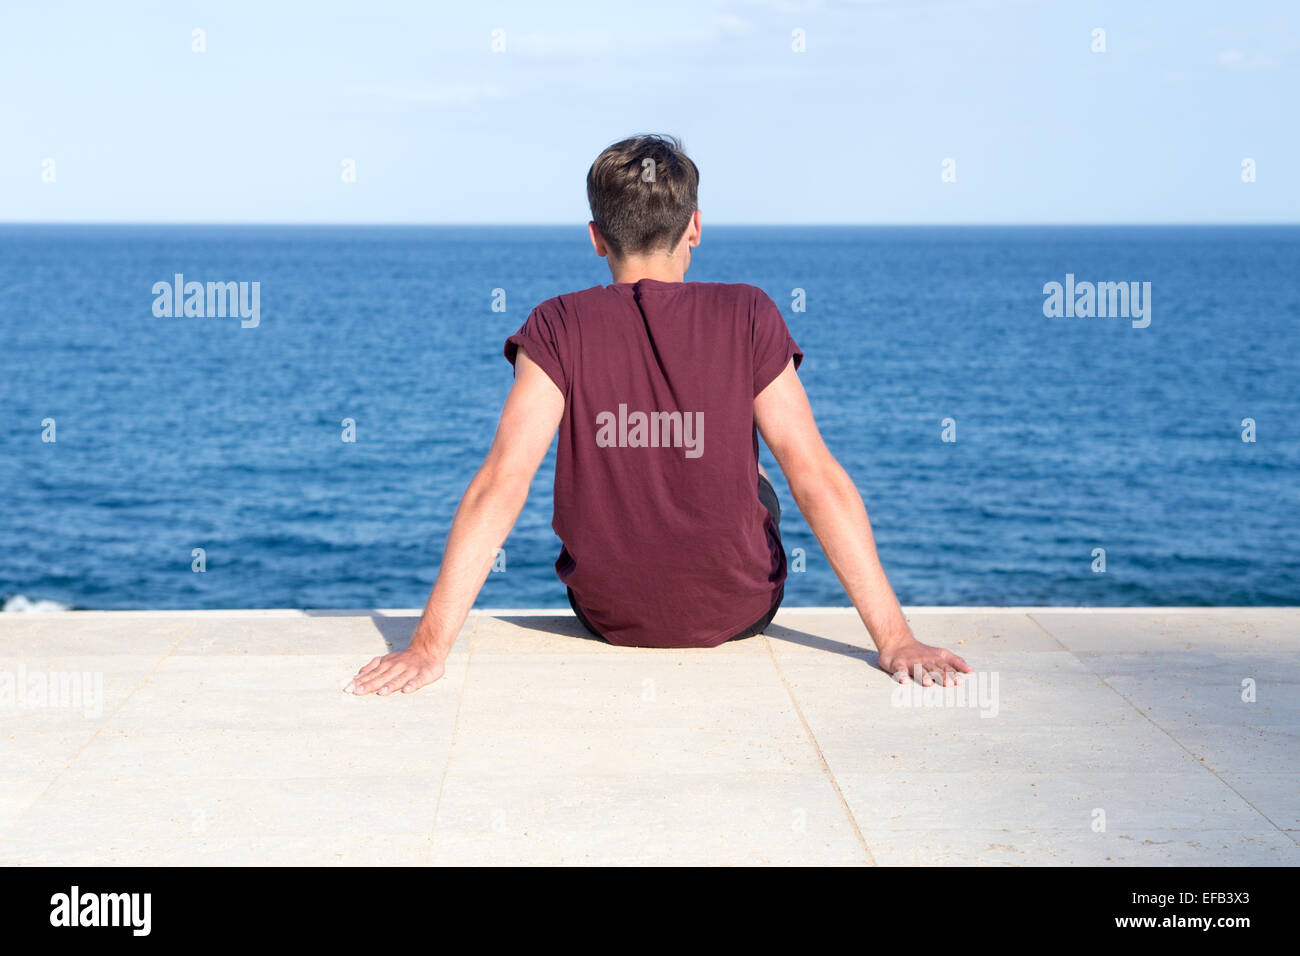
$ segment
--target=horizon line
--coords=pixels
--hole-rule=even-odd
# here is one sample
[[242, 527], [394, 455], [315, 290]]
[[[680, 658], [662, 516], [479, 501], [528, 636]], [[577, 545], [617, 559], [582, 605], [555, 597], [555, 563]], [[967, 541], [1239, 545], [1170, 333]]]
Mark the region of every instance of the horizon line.
[[[204, 226], [377, 228], [585, 228], [586, 222], [444, 222], [293, 220], [0, 220], [0, 228], [11, 226]], [[1143, 227], [1236, 227], [1300, 226], [1300, 220], [1257, 220], [1247, 221], [1211, 220], [1167, 221], [1124, 220], [1120, 221], [966, 222], [713, 222], [705, 224], [713, 228], [1038, 228], [1054, 227], [1087, 228]]]

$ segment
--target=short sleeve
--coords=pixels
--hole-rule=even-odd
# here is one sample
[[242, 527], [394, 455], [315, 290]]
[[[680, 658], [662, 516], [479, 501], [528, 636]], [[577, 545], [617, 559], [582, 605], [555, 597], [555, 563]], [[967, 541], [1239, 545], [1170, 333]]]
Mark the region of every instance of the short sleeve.
[[542, 305], [533, 309], [520, 329], [506, 340], [504, 347], [504, 356], [514, 366], [519, 348], [523, 347], [527, 354], [552, 380], [564, 395], [568, 395], [569, 378], [566, 371], [565, 328], [563, 321]]
[[760, 290], [756, 290], [753, 324], [753, 350], [754, 392], [755, 397], [778, 377], [792, 358], [796, 369], [802, 363], [803, 353], [791, 335], [779, 309], [770, 297]]

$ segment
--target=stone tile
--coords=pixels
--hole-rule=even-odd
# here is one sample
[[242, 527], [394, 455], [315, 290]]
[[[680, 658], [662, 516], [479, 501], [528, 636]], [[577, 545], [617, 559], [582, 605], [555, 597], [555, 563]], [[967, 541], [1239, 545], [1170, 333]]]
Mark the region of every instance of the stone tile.
[[480, 656], [475, 651], [460, 720], [482, 732], [535, 727], [550, 728], [579, 735], [600, 732], [612, 736], [626, 726], [703, 727], [725, 732], [754, 727], [788, 726], [796, 720], [789, 696], [769, 658], [733, 658], [729, 660], [710, 658], [705, 650], [690, 656], [684, 653], [646, 653], [599, 658], [589, 655]]
[[488, 774], [461, 771], [453, 762], [440, 805], [431, 858], [434, 863], [613, 864], [664, 863], [865, 863], [868, 857], [828, 779], [822, 773], [641, 774]]
[[1083, 662], [1106, 680], [1107, 684], [1163, 726], [1177, 727], [1202, 723], [1222, 723], [1245, 727], [1300, 724], [1300, 657], [1287, 660], [1266, 655], [1227, 655], [1198, 652], [1154, 653], [1143, 655], [1084, 655]]
[[[905, 615], [916, 638], [925, 643], [946, 648], [963, 657], [986, 652], [1028, 651], [1062, 652], [1062, 645], [1023, 613], [914, 613]], [[817, 613], [791, 609], [780, 611], [767, 632], [773, 650], [778, 656], [820, 651], [834, 653], [875, 656], [874, 643], [855, 612], [850, 609], [839, 614]]]
[[139, 733], [160, 731], [209, 732], [231, 729], [279, 731], [289, 743], [294, 733], [313, 728], [351, 729], [357, 734], [357, 746], [366, 745], [413, 721], [452, 720], [466, 667], [466, 656], [449, 659], [445, 678], [415, 694], [359, 697], [342, 691], [362, 663], [354, 656], [260, 655], [184, 656], [172, 654], [114, 717], [110, 727]]
[[472, 645], [476, 654], [507, 654], [512, 655], [557, 654], [571, 655], [578, 654], [612, 655], [637, 651], [630, 649], [616, 648], [589, 634], [571, 613], [548, 615], [476, 615]]
[[[92, 865], [473, 863], [851, 865], [870, 862], [855, 821], [880, 864], [1300, 865], [1300, 778], [1299, 611], [1285, 609], [1199, 610], [916, 609], [909, 615], [918, 638], [957, 650], [978, 669], [962, 692], [901, 688], [875, 667], [870, 643], [854, 612], [785, 609], [767, 636], [698, 652], [616, 648], [583, 636], [571, 615], [499, 613], [471, 615], [441, 682], [414, 695], [356, 698], [341, 689], [362, 664], [410, 636], [418, 610], [74, 613], [0, 621], [0, 666], [103, 673], [103, 710], [92, 718], [68, 708], [0, 708], [0, 862]], [[1106, 811], [1106, 831], [1092, 832], [1095, 808]], [[1254, 702], [1241, 700], [1246, 678], [1254, 680]]]
[[1087, 833], [1052, 831], [995, 830], [993, 829], [867, 831], [865, 835], [879, 866], [1300, 866], [1300, 846], [1275, 829], [1251, 833], [1220, 831], [1205, 834], [1176, 830], [1154, 830], [1129, 833]]
[[1026, 773], [1014, 771], [933, 772], [900, 768], [892, 772], [837, 773], [836, 780], [863, 831], [960, 829], [977, 820], [980, 828], [1020, 832], [1046, 829], [1090, 833], [1095, 825], [1104, 825], [1107, 833], [1160, 830], [1265, 832], [1271, 825], [1261, 814], [1213, 774], [1203, 771], [1152, 773], [1137, 771], [1073, 773]]
[[983, 652], [978, 662], [984, 669], [965, 677], [961, 688], [928, 688], [898, 684], [860, 659], [830, 654], [781, 660], [780, 668], [832, 772], [887, 771], [901, 767], [954, 771], [990, 769], [1036, 772], [1052, 769], [1067, 771], [1120, 770], [1136, 766], [1163, 771], [1199, 769], [1196, 761], [1175, 741], [1136, 710], [1068, 652]]
[[753, 866], [867, 866], [870, 862], [860, 844], [841, 838], [772, 831], [760, 833], [725, 830], [690, 833], [675, 831], [646, 832], [631, 827], [609, 831], [548, 831], [521, 833], [439, 833], [428, 858], [431, 864], [441, 866]]
[[24, 737], [58, 734], [85, 740], [103, 725], [140, 688], [147, 677], [158, 665], [157, 658], [130, 654], [85, 656], [54, 653], [44, 653], [20, 657], [0, 657], [0, 741], [14, 741], [15, 748]]
[[303, 727], [290, 734], [279, 728], [214, 729], [202, 732], [156, 732], [110, 728], [100, 732], [76, 758], [75, 771], [108, 780], [132, 781], [147, 777], [159, 767], [166, 767], [169, 774], [187, 778], [254, 777], [271, 780], [304, 777], [401, 776], [442, 777], [451, 747], [452, 719], [427, 721], [397, 720], [380, 735], [362, 734], [350, 726]]
[[28, 810], [5, 836], [23, 846], [72, 844], [81, 846], [116, 841], [163, 843], [196, 839], [233, 839], [257, 835], [324, 839], [359, 833], [375, 835], [427, 835], [431, 830], [441, 779], [434, 777], [364, 776], [283, 778], [279, 777], [161, 777], [150, 779], [86, 772], [74, 768], [63, 775], [37, 804]]
[[459, 713], [454, 766], [489, 773], [509, 768], [554, 774], [602, 772], [645, 773], [795, 771], [819, 771], [820, 761], [769, 658], [733, 657], [730, 661], [697, 654], [693, 660], [677, 655], [598, 656], [592, 655], [480, 655], [476, 650]]
[[1197, 608], [1193, 609], [1154, 609], [1127, 611], [1108, 609], [1087, 609], [1071, 610], [1035, 609], [1030, 616], [1070, 649], [1077, 652], [1100, 651], [1113, 653], [1131, 650], [1150, 651], [1161, 649], [1215, 649], [1237, 653], [1264, 652], [1294, 652], [1300, 645], [1300, 608]]
[[0, 655], [11, 658], [63, 656], [86, 657], [120, 654], [160, 658], [197, 626], [194, 612], [160, 615], [102, 612], [65, 612], [48, 614], [0, 614]]
[[1252, 727], [1235, 724], [1204, 723], [1191, 726], [1165, 727], [1171, 735], [1207, 768], [1222, 774], [1259, 772], [1292, 773], [1300, 772], [1300, 726], [1282, 725]]
[[0, 777], [0, 837], [5, 836], [18, 822], [28, 810], [47, 789], [54, 777], [52, 773], [47, 775], [33, 774], [25, 776], [6, 775]]
[[98, 728], [90, 726], [64, 731], [35, 731], [31, 728], [12, 723], [0, 727], [0, 751], [3, 755], [0, 765], [0, 779], [9, 778], [19, 779], [29, 777], [48, 778], [65, 769], [92, 738]]
[[1274, 824], [1287, 831], [1300, 832], [1300, 772], [1256, 772], [1252, 773], [1226, 773], [1221, 775], [1226, 782]]
[[[419, 620], [419, 612], [400, 613], [308, 611], [293, 617], [202, 617], [175, 652], [185, 655], [352, 656], [360, 667], [373, 657], [406, 648]], [[463, 627], [453, 648], [453, 655], [467, 654], [470, 634], [476, 619], [470, 618]]]
[[115, 866], [420, 866], [429, 858], [429, 840], [427, 834], [377, 835], [359, 832], [300, 836], [253, 836], [214, 838], [199, 835], [151, 840], [107, 838], [78, 841], [55, 839], [0, 840], [0, 865]]

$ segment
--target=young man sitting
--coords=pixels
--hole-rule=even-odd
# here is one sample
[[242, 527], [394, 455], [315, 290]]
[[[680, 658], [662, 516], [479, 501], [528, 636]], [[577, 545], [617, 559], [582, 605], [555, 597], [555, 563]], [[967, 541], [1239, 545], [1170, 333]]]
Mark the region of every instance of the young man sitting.
[[516, 373], [490, 450], [459, 504], [435, 584], [409, 648], [371, 660], [347, 687], [354, 694], [411, 692], [442, 677], [446, 657], [526, 499], [531, 481], [558, 428], [553, 527], [564, 545], [555, 566], [576, 616], [587, 630], [613, 644], [652, 647], [710, 647], [763, 632], [781, 604], [786, 570], [776, 495], [758, 461], [758, 432], [777, 459], [797, 503], [879, 651], [879, 667], [902, 680], [950, 684], [971, 667], [948, 651], [914, 639], [879, 561], [866, 509], [853, 482], [824, 445], [796, 370], [803, 358], [773, 300], [753, 285], [684, 282], [702, 228], [697, 202], [698, 170], [672, 137], [642, 136], [615, 143], [598, 156], [587, 175], [591, 244], [609, 264], [613, 283], [553, 298], [537, 306], [504, 347]]

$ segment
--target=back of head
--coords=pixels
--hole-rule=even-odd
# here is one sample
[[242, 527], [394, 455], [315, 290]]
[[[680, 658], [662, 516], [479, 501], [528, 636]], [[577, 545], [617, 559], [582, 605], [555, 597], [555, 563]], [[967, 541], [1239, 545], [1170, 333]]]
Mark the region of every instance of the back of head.
[[684, 152], [678, 139], [667, 135], [649, 134], [624, 139], [606, 148], [592, 164], [587, 177], [587, 193], [593, 219], [611, 252], [620, 257], [672, 249], [682, 236], [696, 209], [699, 174], [696, 165]]

